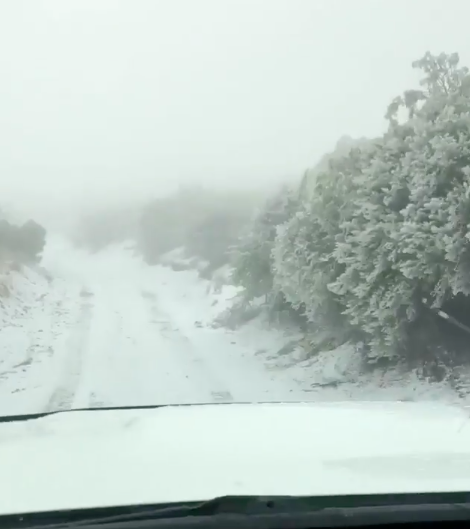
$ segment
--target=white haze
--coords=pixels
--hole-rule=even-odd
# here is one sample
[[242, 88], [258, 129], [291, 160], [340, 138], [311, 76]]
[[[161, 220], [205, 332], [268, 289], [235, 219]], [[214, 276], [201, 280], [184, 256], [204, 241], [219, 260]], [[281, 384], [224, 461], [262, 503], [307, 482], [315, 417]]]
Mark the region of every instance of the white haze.
[[297, 178], [344, 134], [355, 137], [380, 133], [384, 126], [382, 116], [391, 98], [417, 82], [410, 63], [425, 52], [458, 51], [463, 62], [470, 65], [470, 41], [467, 36], [470, 5], [467, 0], [45, 0], [0, 0], [0, 201], [44, 219], [61, 218], [90, 206], [146, 198], [165, 193], [182, 183], [195, 182], [226, 187], [261, 186], [287, 178]]

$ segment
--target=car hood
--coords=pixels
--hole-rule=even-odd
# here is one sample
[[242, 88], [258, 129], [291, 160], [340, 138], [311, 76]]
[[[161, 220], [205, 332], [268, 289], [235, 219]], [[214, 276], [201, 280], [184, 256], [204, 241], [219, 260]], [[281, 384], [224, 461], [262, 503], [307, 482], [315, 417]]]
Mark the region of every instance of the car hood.
[[470, 423], [465, 409], [442, 405], [380, 402], [362, 403], [243, 404], [176, 406], [147, 410], [80, 411], [60, 413], [33, 420], [0, 424], [0, 514], [108, 506], [201, 500], [223, 495], [326, 495], [470, 490]]

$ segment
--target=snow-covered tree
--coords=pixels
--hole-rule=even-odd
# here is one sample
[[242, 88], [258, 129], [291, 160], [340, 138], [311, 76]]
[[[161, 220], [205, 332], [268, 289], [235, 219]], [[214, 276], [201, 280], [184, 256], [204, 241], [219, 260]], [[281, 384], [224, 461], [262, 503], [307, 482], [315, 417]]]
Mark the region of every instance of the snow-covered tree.
[[244, 287], [246, 300], [249, 301], [261, 296], [266, 296], [273, 291], [272, 265], [271, 254], [276, 234], [277, 227], [282, 224], [292, 216], [297, 207], [298, 202], [295, 192], [287, 186], [283, 186], [278, 192], [267, 200], [263, 207], [257, 212], [251, 225], [247, 231], [241, 238], [233, 250], [233, 280], [235, 284]]
[[[436, 308], [459, 294], [469, 295], [470, 291], [469, 242], [470, 208], [470, 103], [468, 88], [468, 69], [457, 69], [458, 56], [441, 54], [436, 58], [427, 53], [422, 60], [414, 63], [415, 67], [423, 69], [426, 75], [422, 83], [424, 90], [407, 92], [389, 107], [390, 127], [377, 148], [376, 154], [354, 179], [354, 186], [357, 192], [356, 206], [342, 225], [342, 235], [336, 239], [335, 259], [347, 268], [328, 288], [341, 297], [346, 307], [345, 312], [352, 324], [359, 325], [371, 335], [371, 344], [377, 351], [406, 349], [410, 326], [423, 313], [422, 298], [429, 299]], [[396, 117], [400, 105], [409, 109], [409, 119], [400, 125]]]
[[328, 285], [344, 272], [345, 266], [334, 259], [335, 241], [340, 232], [342, 221], [351, 214], [355, 198], [352, 176], [360, 169], [363, 152], [357, 149], [352, 149], [348, 157], [329, 160], [329, 170], [315, 176], [308, 200], [303, 201], [296, 214], [278, 229], [275, 243], [272, 253], [274, 265], [274, 283], [283, 293], [286, 299], [295, 308], [303, 311], [308, 320], [324, 328], [329, 325], [337, 331], [340, 326], [346, 333], [351, 330], [349, 324], [342, 314], [343, 308], [340, 296], [334, 294], [328, 289]]
[[[428, 53], [412, 66], [425, 71], [421, 89], [407, 91], [388, 107], [389, 130], [382, 137], [352, 150], [344, 157], [330, 161], [329, 168], [315, 176], [307, 202], [297, 214], [279, 230], [273, 252], [275, 267], [274, 281], [294, 306], [302, 304], [309, 319], [322, 325], [332, 321], [364, 331], [373, 350], [378, 354], [408, 350], [415, 323], [430, 312], [423, 304], [424, 298], [435, 307], [449, 306], [459, 296], [460, 302], [470, 294], [470, 79], [467, 68], [458, 68], [458, 54], [432, 56]], [[427, 339], [431, 343], [435, 336], [430, 328]], [[398, 118], [402, 109], [406, 110], [404, 122]]]

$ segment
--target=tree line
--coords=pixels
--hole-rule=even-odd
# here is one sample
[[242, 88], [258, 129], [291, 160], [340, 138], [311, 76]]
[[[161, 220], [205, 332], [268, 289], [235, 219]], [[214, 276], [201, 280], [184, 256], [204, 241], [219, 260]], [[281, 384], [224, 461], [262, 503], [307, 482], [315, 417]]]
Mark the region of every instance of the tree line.
[[423, 72], [420, 87], [411, 89], [394, 99], [386, 110], [387, 130], [382, 136], [358, 142], [322, 161], [320, 168], [307, 174], [298, 188], [281, 191], [267, 202], [247, 234], [238, 244], [234, 264], [234, 280], [244, 288], [248, 301], [264, 295], [268, 304], [279, 300], [312, 328], [326, 332], [326, 341], [333, 347], [348, 341], [359, 344], [367, 359], [409, 362], [434, 367], [450, 361], [461, 362], [469, 358], [470, 335], [439, 317], [439, 309], [470, 326], [470, 78], [468, 68], [460, 66], [458, 53], [433, 55], [429, 52], [411, 66]]
[[[287, 185], [260, 198], [260, 193], [220, 192], [196, 186], [147, 203], [133, 224], [138, 248], [149, 264], [159, 263], [162, 255], [180, 246], [188, 257], [195, 256], [207, 264], [199, 272], [208, 279], [219, 266], [231, 265], [232, 281], [242, 289], [242, 309], [248, 313], [254, 306], [261, 307], [272, 317], [284, 316], [300, 325], [311, 338], [311, 353], [349, 343], [354, 344], [369, 364], [404, 362], [422, 369], [436, 378], [444, 376], [441, 367], [467, 362], [470, 335], [464, 330], [470, 323], [470, 79], [468, 67], [460, 66], [458, 53], [434, 55], [428, 52], [411, 66], [422, 73], [421, 83], [393, 99], [385, 110], [386, 130], [381, 136], [354, 140], [343, 136], [334, 152], [326, 156], [295, 185]], [[450, 315], [450, 319], [439, 318], [439, 311]], [[448, 321], [458, 321], [462, 326], [451, 325]]]

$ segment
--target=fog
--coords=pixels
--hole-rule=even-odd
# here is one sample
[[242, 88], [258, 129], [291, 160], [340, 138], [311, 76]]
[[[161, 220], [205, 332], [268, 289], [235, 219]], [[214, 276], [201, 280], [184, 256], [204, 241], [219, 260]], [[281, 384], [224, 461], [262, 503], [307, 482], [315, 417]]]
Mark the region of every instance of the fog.
[[182, 183], [200, 182], [214, 187], [267, 186], [286, 178], [297, 178], [344, 134], [355, 137], [379, 134], [386, 124], [382, 117], [391, 98], [417, 82], [410, 63], [429, 50], [435, 53], [459, 51], [463, 63], [470, 64], [470, 42], [468, 32], [470, 4], [464, 0], [124, 0], [0, 0], [0, 182], [0, 201], [47, 220], [82, 211], [92, 205], [144, 199], [166, 193]]

